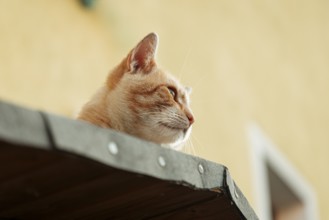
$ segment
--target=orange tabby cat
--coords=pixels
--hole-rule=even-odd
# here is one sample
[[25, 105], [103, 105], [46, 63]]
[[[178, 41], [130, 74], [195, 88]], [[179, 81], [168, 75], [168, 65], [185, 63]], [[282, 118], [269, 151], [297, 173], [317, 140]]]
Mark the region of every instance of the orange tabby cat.
[[165, 72], [159, 69], [155, 61], [155, 57], [158, 41], [158, 37], [154, 32], [145, 37], [109, 75], [105, 84], [82, 109], [78, 118], [105, 128], [110, 128], [160, 144], [169, 146], [174, 149], [179, 149], [181, 145], [188, 137], [191, 131], [191, 126], [194, 122], [194, 118], [189, 106], [189, 97], [190, 89], [183, 86], [172, 76]]

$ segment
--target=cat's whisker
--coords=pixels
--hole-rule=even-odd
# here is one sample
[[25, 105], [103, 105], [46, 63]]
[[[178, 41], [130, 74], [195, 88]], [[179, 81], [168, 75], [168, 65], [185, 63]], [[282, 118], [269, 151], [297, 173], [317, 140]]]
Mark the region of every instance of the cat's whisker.
[[197, 84], [193, 85], [193, 91], [194, 91], [199, 88], [200, 84], [201, 86], [203, 81], [204, 82], [203, 78], [204, 80], [206, 77], [210, 77], [205, 74], [203, 76], [198, 79]]
[[190, 138], [189, 141], [191, 147], [191, 151], [193, 156], [197, 156], [197, 154], [192, 140]]
[[[173, 108], [163, 105], [161, 106], [166, 109], [168, 112], [169, 113], [171, 113], [175, 115], [179, 116], [183, 118], [184, 117], [180, 115], [176, 113], [176, 112]], [[161, 113], [167, 113], [163, 111], [162, 111]]]
[[142, 112], [144, 113], [139, 113], [138, 116], [142, 116], [147, 115], [147, 116], [150, 115], [158, 115], [161, 113], [159, 112]]
[[192, 52], [192, 46], [190, 46], [185, 56], [184, 60], [178, 73], [178, 79], [181, 80], [184, 73], [184, 70], [186, 66], [188, 60]]
[[147, 116], [152, 116], [152, 118], [159, 118], [163, 117], [172, 121], [178, 120], [182, 122], [186, 121], [186, 117], [185, 119], [184, 116], [180, 115], [175, 112], [170, 110], [171, 111], [165, 112], [144, 112], [139, 114], [140, 117]]
[[195, 151], [194, 148], [193, 142], [189, 139], [186, 141], [186, 145], [184, 147], [184, 152], [191, 155], [196, 156], [197, 156]]
[[202, 147], [202, 146], [199, 140], [193, 135], [191, 135], [190, 138], [191, 138], [195, 141], [196, 145], [193, 145], [197, 147], [195, 149], [197, 154], [200, 155], [200, 151], [199, 151]]
[[189, 147], [189, 143], [190, 142], [186, 141], [183, 146], [182, 149], [183, 152], [187, 154], [189, 154], [189, 149], [188, 151]]
[[192, 146], [190, 141], [189, 138], [186, 142], [186, 144], [184, 146], [184, 152], [191, 155], [192, 154], [191, 150]]

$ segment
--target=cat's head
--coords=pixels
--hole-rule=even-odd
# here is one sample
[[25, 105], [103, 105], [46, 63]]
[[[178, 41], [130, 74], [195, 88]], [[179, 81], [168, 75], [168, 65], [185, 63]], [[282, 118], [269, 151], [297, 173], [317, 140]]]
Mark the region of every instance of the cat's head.
[[101, 114], [106, 114], [109, 119], [108, 124], [113, 128], [141, 138], [177, 149], [189, 136], [194, 119], [193, 115], [189, 106], [189, 101], [190, 89], [182, 85], [171, 75], [158, 68], [155, 58], [158, 42], [158, 35], [151, 33], [145, 37], [109, 75], [105, 86], [106, 94], [103, 98], [104, 106], [104, 110]]

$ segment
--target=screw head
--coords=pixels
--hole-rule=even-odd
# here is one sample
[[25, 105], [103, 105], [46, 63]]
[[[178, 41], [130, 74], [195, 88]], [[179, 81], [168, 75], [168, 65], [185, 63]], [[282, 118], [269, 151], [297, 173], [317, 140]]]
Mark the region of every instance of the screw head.
[[116, 143], [112, 142], [109, 142], [108, 146], [108, 150], [109, 150], [111, 154], [115, 155], [118, 154], [118, 145], [117, 147]]
[[236, 190], [234, 192], [236, 198], [239, 198], [239, 196]]
[[165, 167], [166, 166], [166, 162], [164, 158], [165, 157], [160, 156], [158, 158], [158, 162], [161, 167]]
[[198, 169], [199, 173], [203, 174], [204, 172], [204, 168], [202, 164], [198, 164]]

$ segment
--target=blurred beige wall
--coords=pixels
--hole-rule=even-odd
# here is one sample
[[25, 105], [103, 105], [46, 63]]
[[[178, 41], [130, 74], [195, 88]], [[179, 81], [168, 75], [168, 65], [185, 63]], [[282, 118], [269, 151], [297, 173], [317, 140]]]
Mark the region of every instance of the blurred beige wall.
[[152, 31], [158, 32], [160, 39], [158, 59], [162, 66], [181, 79], [182, 83], [193, 86], [192, 105], [196, 118], [192, 140], [196, 155], [228, 166], [234, 178], [250, 202], [255, 205], [249, 140], [247, 134], [247, 128], [251, 122], [256, 122], [316, 191], [321, 219], [329, 219], [329, 194], [327, 190], [329, 183], [329, 177], [326, 170], [329, 166], [329, 30], [329, 2], [320, 0], [310, 1], [214, 1], [156, 1], [150, 0], [132, 1], [96, 0], [93, 8], [89, 9], [83, 8], [77, 0], [66, 1], [34, 0], [25, 1], [13, 0], [0, 0], [0, 98], [23, 105], [73, 117], [82, 105], [104, 81], [107, 74], [143, 36]]

